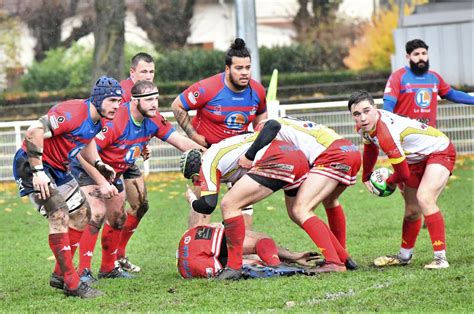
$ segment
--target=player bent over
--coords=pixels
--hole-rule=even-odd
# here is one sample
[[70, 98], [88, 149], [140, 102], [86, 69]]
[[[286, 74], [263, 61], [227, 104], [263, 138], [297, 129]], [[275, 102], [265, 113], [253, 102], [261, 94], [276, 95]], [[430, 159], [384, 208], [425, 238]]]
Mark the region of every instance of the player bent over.
[[[243, 242], [245, 237], [245, 229], [244, 220], [240, 208], [245, 208], [246, 204], [259, 201], [281, 189], [285, 190], [285, 199], [287, 204], [291, 204], [299, 187], [305, 178], [309, 169], [308, 163], [303, 153], [291, 144], [278, 140], [273, 140], [270, 144], [262, 145], [260, 137], [254, 147], [264, 147], [258, 150], [252, 150], [250, 159], [254, 160], [253, 165], [249, 170], [238, 166], [238, 161], [244, 154], [249, 153], [256, 134], [249, 134], [230, 138], [212, 146], [203, 156], [199, 174], [201, 181], [201, 197], [197, 199], [189, 188], [187, 193], [188, 199], [194, 210], [203, 214], [210, 214], [216, 208], [219, 182], [225, 181], [235, 182], [232, 188], [225, 195], [221, 203], [221, 208], [223, 216], [228, 250], [228, 260], [227, 265], [216, 278], [238, 280], [241, 276]], [[337, 255], [331, 242], [326, 249], [331, 250]], [[320, 272], [328, 271], [327, 268], [319, 268]], [[323, 229], [322, 232], [330, 233], [329, 229]], [[341, 246], [341, 251], [345, 251]]]
[[[90, 208], [84, 194], [79, 188], [77, 181], [72, 177], [67, 168], [71, 159], [82, 150], [83, 159], [99, 172], [104, 181], [112, 178], [115, 174], [111, 167], [104, 164], [97, 153], [94, 137], [102, 128], [101, 122], [102, 118], [110, 120], [114, 118], [121, 102], [122, 90], [119, 84], [115, 79], [104, 76], [98, 79], [92, 89], [91, 98], [84, 100], [72, 100], [61, 102], [50, 109], [46, 115], [42, 117], [27, 130], [25, 140], [22, 146], [15, 155], [13, 165], [13, 173], [19, 188], [20, 197], [28, 195], [33, 204], [47, 217], [49, 224], [49, 241], [50, 247], [56, 259], [56, 266], [49, 285], [59, 289], [63, 289], [66, 295], [84, 298], [92, 298], [103, 294], [99, 291], [94, 289], [85, 283], [81, 282], [73, 264], [73, 256], [85, 227], [90, 218]], [[113, 191], [108, 190], [105, 196], [109, 197], [113, 195]]]
[[371, 95], [365, 91], [356, 91], [349, 97], [348, 106], [359, 133], [362, 137], [364, 144], [362, 179], [368, 190], [372, 192], [373, 187], [369, 179], [377, 159], [380, 148], [388, 157], [394, 169], [394, 173], [386, 179], [386, 183], [394, 188], [398, 184], [404, 184], [405, 213], [402, 230], [402, 241], [399, 253], [395, 255], [382, 256], [374, 260], [375, 266], [405, 265], [411, 262], [416, 240], [420, 230], [423, 215], [429, 232], [434, 253], [434, 260], [424, 267], [428, 269], [441, 269], [450, 267], [446, 257], [445, 225], [443, 216], [437, 204], [437, 199], [445, 187], [453, 169], [456, 157], [455, 148], [446, 135], [434, 128], [414, 120], [400, 116], [384, 110], [377, 110]]
[[[181, 238], [178, 249], [178, 270], [183, 278], [211, 278], [216, 276], [227, 264], [227, 249], [223, 225], [219, 225], [197, 226], [186, 231]], [[303, 266], [312, 266], [311, 262], [319, 258], [315, 252], [291, 252], [281, 247], [277, 246], [272, 238], [265, 234], [249, 230], [246, 230], [243, 246], [243, 254], [257, 254], [263, 263], [268, 266], [275, 267], [282, 265], [282, 262], [296, 263]], [[255, 260], [248, 260], [251, 264]]]
[[[291, 219], [305, 231], [319, 248], [325, 248], [332, 245], [335, 249], [323, 250], [327, 263], [324, 267], [329, 271], [346, 270], [340, 265], [345, 264], [347, 269], [354, 270], [358, 268], [357, 264], [350, 258], [345, 250], [346, 244], [346, 222], [343, 209], [338, 199], [348, 186], [354, 185], [356, 181], [356, 175], [360, 168], [361, 158], [358, 147], [329, 128], [311, 121], [305, 121], [286, 117], [275, 120], [269, 120], [261, 123], [257, 128], [260, 132], [257, 138], [256, 143], [261, 139], [263, 144], [276, 138], [293, 144], [304, 153], [311, 167], [307, 177], [299, 189], [295, 199], [291, 199], [293, 203], [287, 203], [288, 213]], [[328, 227], [312, 212], [316, 207], [323, 202], [326, 211], [331, 232], [322, 232]], [[251, 151], [260, 148], [252, 147], [247, 154], [241, 157], [239, 165], [246, 168], [250, 167], [252, 162], [245, 156], [251, 156]]]
[[[135, 162], [152, 137], [156, 137], [174, 146], [182, 151], [194, 148], [204, 148], [177, 132], [172, 126], [158, 111], [158, 89], [153, 82], [141, 80], [132, 87], [132, 99], [120, 107], [113, 122], [109, 122], [96, 137], [99, 154], [104, 161], [113, 167], [117, 174], [112, 185], [106, 180], [93, 168], [86, 163], [72, 162], [72, 171], [85, 193], [92, 207], [92, 217], [85, 230], [80, 243], [80, 257], [79, 272], [84, 280], [96, 281], [90, 270], [93, 253], [101, 226], [105, 223], [102, 233], [102, 260], [98, 278], [131, 278], [130, 274], [123, 272], [121, 267], [115, 263], [118, 258], [117, 250], [126, 215], [125, 210], [125, 193], [121, 176], [125, 172], [132, 167], [136, 167], [135, 184], [130, 192], [140, 195], [140, 205], [137, 215], [141, 218], [148, 209], [147, 192], [143, 178]], [[111, 188], [119, 194], [109, 198], [107, 194]]]

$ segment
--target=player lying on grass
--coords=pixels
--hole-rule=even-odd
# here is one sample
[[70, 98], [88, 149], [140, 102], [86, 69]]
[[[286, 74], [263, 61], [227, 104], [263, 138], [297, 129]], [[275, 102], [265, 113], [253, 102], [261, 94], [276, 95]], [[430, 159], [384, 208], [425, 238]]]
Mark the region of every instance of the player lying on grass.
[[362, 180], [371, 193], [374, 188], [369, 179], [379, 154], [379, 148], [386, 154], [395, 171], [386, 179], [386, 183], [394, 189], [398, 183], [404, 186], [405, 211], [402, 232], [402, 241], [399, 253], [395, 255], [381, 256], [373, 261], [376, 266], [405, 265], [411, 262], [416, 240], [420, 230], [423, 215], [430, 235], [434, 254], [434, 260], [424, 267], [428, 269], [440, 269], [449, 267], [446, 255], [445, 225], [443, 216], [437, 204], [437, 200], [446, 185], [454, 167], [456, 156], [455, 148], [446, 135], [434, 128], [414, 120], [400, 116], [384, 110], [377, 110], [372, 97], [368, 92], [361, 90], [353, 93], [349, 98], [348, 107], [364, 144]]
[[[216, 276], [227, 265], [227, 250], [225, 234], [225, 230], [221, 224], [202, 226], [195, 227], [188, 230], [183, 234], [179, 243], [177, 258], [178, 258], [178, 270], [183, 278], [211, 278]], [[281, 263], [295, 263], [299, 265], [311, 267], [314, 266], [314, 262], [320, 260], [320, 256], [314, 252], [293, 252], [276, 245], [273, 239], [265, 234], [249, 230], [246, 230], [243, 246], [243, 254], [248, 255], [257, 253], [259, 260], [251, 259], [244, 259], [244, 264], [249, 264], [258, 263], [276, 268], [281, 267], [283, 271], [285, 266]], [[298, 271], [298, 268], [289, 268], [289, 271]]]

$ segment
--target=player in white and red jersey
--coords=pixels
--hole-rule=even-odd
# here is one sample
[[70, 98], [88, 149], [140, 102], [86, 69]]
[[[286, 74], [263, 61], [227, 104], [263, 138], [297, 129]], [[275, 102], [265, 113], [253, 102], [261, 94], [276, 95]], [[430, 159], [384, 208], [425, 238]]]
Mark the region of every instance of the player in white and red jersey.
[[[224, 221], [228, 251], [228, 260], [227, 265], [217, 277], [219, 279], [241, 279], [243, 241], [245, 237], [245, 226], [241, 208], [259, 201], [281, 189], [285, 190], [285, 198], [287, 199], [295, 196], [299, 187], [304, 180], [309, 170], [308, 162], [304, 154], [293, 145], [284, 141], [274, 140], [264, 145], [257, 143], [258, 150], [247, 151], [256, 138], [256, 134], [245, 134], [226, 139], [210, 147], [204, 154], [200, 167], [199, 176], [201, 183], [201, 195], [199, 200], [188, 187], [187, 196], [188, 200], [195, 212], [207, 215], [211, 214], [217, 205], [220, 182], [230, 182], [235, 184], [226, 194], [221, 202], [221, 208]], [[253, 165], [250, 170], [239, 167], [238, 160], [245, 154], [252, 154]]]
[[457, 103], [474, 104], [474, 97], [466, 93], [454, 89], [447, 83], [443, 79], [438, 73], [429, 69], [428, 46], [425, 42], [419, 39], [416, 39], [406, 42], [406, 58], [410, 65], [394, 71], [389, 78], [386, 85], [383, 98], [384, 102], [383, 109], [404, 116], [414, 119], [431, 126], [436, 127], [438, 96]]
[[[118, 112], [114, 121], [108, 122], [96, 137], [99, 153], [102, 159], [113, 167], [117, 174], [113, 183], [118, 191], [118, 195], [105, 199], [102, 192], [110, 188], [109, 182], [105, 180], [92, 168], [81, 162], [82, 166], [77, 161], [72, 164], [72, 171], [85, 193], [92, 208], [92, 217], [80, 241], [80, 262], [78, 271], [82, 276], [83, 280], [94, 281], [91, 271], [91, 262], [99, 231], [105, 220], [105, 224], [102, 234], [102, 261], [99, 273], [99, 278], [131, 278], [128, 273], [122, 271], [121, 265], [116, 265], [116, 261], [124, 257], [117, 254], [125, 219], [125, 192], [121, 176], [131, 167], [135, 165], [136, 160], [152, 137], [156, 137], [183, 151], [194, 148], [203, 149], [203, 147], [175, 131], [171, 124], [162, 117], [158, 110], [158, 90], [152, 81], [138, 81], [132, 89], [132, 100], [121, 107]], [[146, 189], [144, 185], [140, 192], [140, 207], [135, 209], [133, 216], [142, 218], [148, 209], [148, 202]], [[128, 240], [133, 233], [127, 230]]]
[[429, 232], [434, 252], [434, 260], [424, 267], [428, 269], [438, 269], [450, 267], [446, 257], [446, 244], [444, 219], [436, 202], [439, 196], [445, 187], [454, 167], [456, 156], [455, 148], [448, 138], [439, 130], [414, 120], [399, 116], [384, 110], [377, 110], [372, 98], [366, 91], [357, 91], [351, 95], [348, 105], [359, 132], [363, 139], [364, 145], [362, 180], [370, 192], [373, 187], [369, 179], [378, 156], [379, 148], [387, 155], [394, 169], [394, 173], [386, 179], [387, 184], [394, 186], [401, 183], [405, 185], [403, 196], [405, 201], [405, 214], [403, 223], [402, 242], [400, 252], [396, 255], [378, 257], [374, 262], [375, 266], [406, 265], [411, 261], [414, 246], [421, 227], [421, 215], [423, 215]]
[[[326, 258], [327, 264], [323, 266], [329, 271], [336, 271], [348, 269], [354, 270], [358, 267], [345, 251], [346, 241], [346, 224], [344, 212], [338, 200], [339, 197], [347, 187], [355, 184], [356, 176], [361, 164], [361, 158], [358, 147], [329, 128], [311, 121], [305, 121], [287, 117], [263, 122], [256, 129], [261, 131], [256, 140], [262, 137], [262, 145], [276, 138], [293, 144], [304, 153], [311, 167], [307, 178], [300, 188], [296, 197], [291, 204], [287, 203], [288, 212], [292, 220], [305, 230]], [[321, 202], [325, 207], [331, 232], [326, 232], [327, 226], [312, 212]], [[246, 169], [251, 164], [245, 154], [238, 163]]]
[[[209, 278], [214, 277], [227, 265], [227, 249], [224, 229], [222, 225], [215, 225], [197, 226], [186, 231], [181, 238], [179, 244], [177, 254], [177, 264], [178, 270], [183, 278]], [[283, 262], [296, 263], [303, 266], [311, 266], [310, 261], [318, 259], [317, 253], [311, 252], [292, 252], [286, 249], [276, 245], [275, 241], [268, 235], [250, 230], [246, 230], [245, 239], [243, 245], [243, 254], [257, 254], [263, 264], [268, 266], [277, 267]], [[261, 262], [253, 259], [243, 261], [247, 263]]]
[[[115, 79], [103, 76], [98, 79], [92, 89], [90, 98], [85, 100], [73, 100], [62, 102], [50, 109], [48, 113], [27, 129], [25, 141], [15, 155], [13, 166], [13, 173], [19, 189], [20, 196], [28, 196], [40, 212], [47, 217], [49, 224], [49, 244], [56, 259], [56, 267], [50, 279], [50, 285], [55, 288], [62, 289], [66, 295], [84, 298], [93, 298], [103, 294], [81, 282], [73, 264], [73, 256], [90, 215], [90, 209], [84, 193], [80, 190], [77, 182], [68, 171], [68, 166], [72, 159], [80, 152], [84, 157], [85, 162], [96, 167], [100, 177], [107, 181], [115, 175], [114, 170], [101, 161], [97, 152], [94, 137], [102, 128], [101, 119], [113, 119], [119, 107], [122, 95], [122, 89]], [[108, 190], [105, 196], [112, 196], [115, 192]]]

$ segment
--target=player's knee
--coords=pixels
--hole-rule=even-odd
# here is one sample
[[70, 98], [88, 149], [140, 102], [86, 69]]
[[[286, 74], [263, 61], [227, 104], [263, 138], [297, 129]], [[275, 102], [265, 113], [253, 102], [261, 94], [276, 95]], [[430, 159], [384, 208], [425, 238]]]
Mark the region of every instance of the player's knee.
[[139, 219], [143, 218], [143, 217], [147, 212], [149, 209], [149, 205], [148, 200], [142, 200], [138, 206], [136, 213], [136, 217]]
[[68, 211], [68, 207], [66, 202], [63, 197], [57, 190], [50, 187], [49, 186], [50, 197], [46, 200], [42, 202], [42, 208], [45, 212], [47, 217], [49, 218], [53, 216], [57, 217], [67, 215]]
[[427, 193], [422, 193], [418, 192], [417, 195], [417, 200], [419, 205], [421, 209], [429, 209], [435, 205], [436, 205], [435, 201], [433, 196]]

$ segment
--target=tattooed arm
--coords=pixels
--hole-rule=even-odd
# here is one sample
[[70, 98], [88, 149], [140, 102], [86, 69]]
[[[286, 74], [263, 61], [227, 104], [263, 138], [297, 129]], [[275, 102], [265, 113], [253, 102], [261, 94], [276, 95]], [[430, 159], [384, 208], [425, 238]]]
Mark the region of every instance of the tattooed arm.
[[26, 141], [26, 151], [33, 175], [33, 185], [36, 192], [39, 193], [41, 199], [46, 200], [50, 195], [49, 186], [50, 180], [44, 171], [42, 159], [44, 143], [44, 139], [52, 137], [52, 129], [46, 116], [44, 116], [30, 126], [26, 132], [25, 143]]
[[203, 135], [198, 134], [194, 128], [191, 123], [191, 119], [188, 113], [184, 108], [184, 107], [178, 95], [173, 102], [171, 106], [176, 120], [180, 126], [191, 139], [200, 145], [206, 147], [210, 147]]

